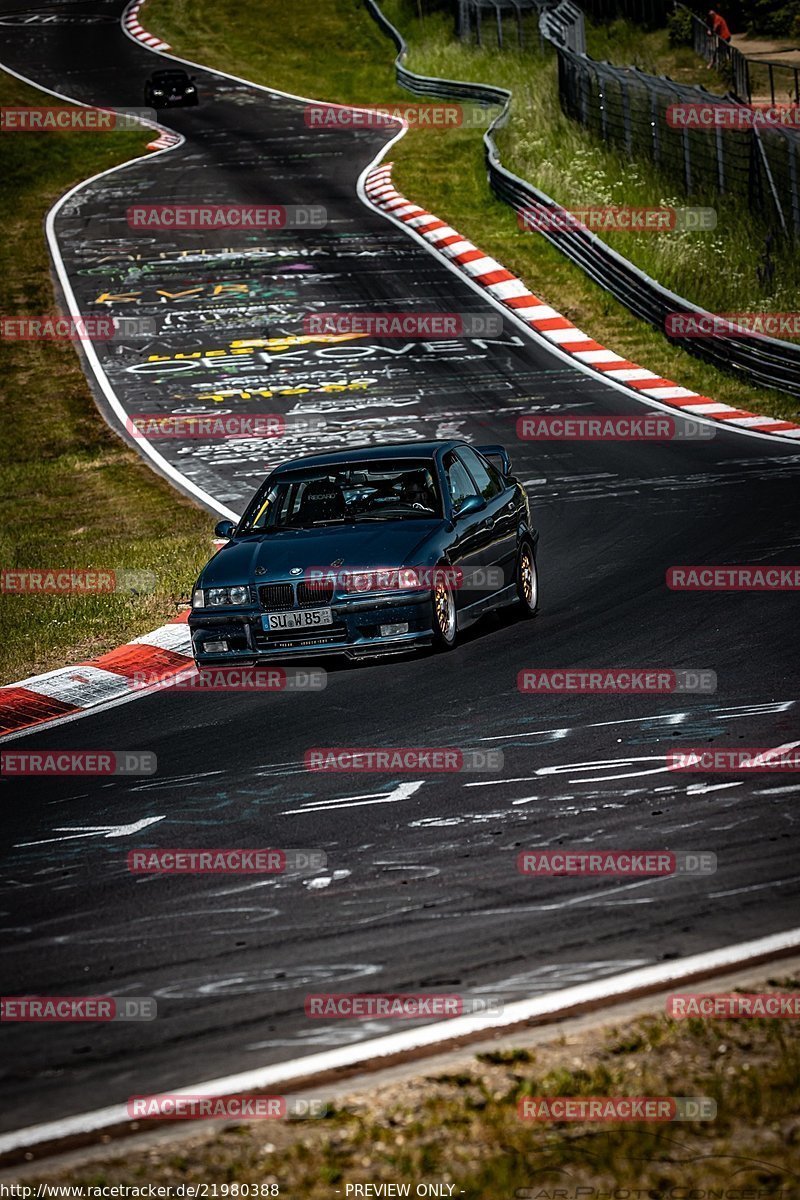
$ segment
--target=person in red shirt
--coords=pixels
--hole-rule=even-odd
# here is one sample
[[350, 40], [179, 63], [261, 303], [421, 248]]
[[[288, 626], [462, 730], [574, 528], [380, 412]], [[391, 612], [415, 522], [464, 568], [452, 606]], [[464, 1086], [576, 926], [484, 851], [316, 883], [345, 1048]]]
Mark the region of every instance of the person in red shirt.
[[714, 34], [722, 40], [729, 43], [732, 37], [727, 23], [721, 14], [712, 9], [708, 11], [707, 24], [710, 32]]
[[714, 39], [712, 43], [712, 56], [707, 69], [718, 66], [720, 57], [719, 51], [721, 42], [730, 43], [731, 35], [727, 22], [721, 14], [712, 9], [708, 12], [706, 23], [708, 34]]

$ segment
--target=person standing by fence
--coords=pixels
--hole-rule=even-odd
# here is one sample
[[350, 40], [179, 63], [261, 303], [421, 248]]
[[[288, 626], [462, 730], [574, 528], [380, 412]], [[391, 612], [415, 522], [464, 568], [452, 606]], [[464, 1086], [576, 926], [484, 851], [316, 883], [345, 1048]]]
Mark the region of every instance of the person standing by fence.
[[717, 10], [710, 9], [707, 16], [706, 24], [709, 35], [714, 38], [711, 60], [708, 64], [708, 70], [719, 65], [720, 56], [719, 51], [719, 42], [730, 44], [731, 34], [729, 27], [724, 17]]

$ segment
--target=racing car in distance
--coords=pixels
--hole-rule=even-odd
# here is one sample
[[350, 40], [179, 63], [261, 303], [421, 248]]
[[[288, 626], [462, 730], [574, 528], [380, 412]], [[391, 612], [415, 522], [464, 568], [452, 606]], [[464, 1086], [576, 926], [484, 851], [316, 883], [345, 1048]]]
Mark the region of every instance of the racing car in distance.
[[195, 79], [181, 69], [168, 69], [154, 72], [145, 84], [144, 95], [145, 106], [153, 108], [162, 108], [184, 106], [196, 106], [198, 102], [198, 94]]
[[431, 645], [443, 651], [454, 647], [458, 633], [490, 610], [514, 603], [525, 617], [538, 611], [537, 539], [526, 494], [511, 472], [509, 457], [502, 446], [474, 447], [460, 440], [385, 445], [310, 456], [288, 462], [271, 471], [237, 521], [219, 521], [215, 535], [228, 540], [203, 569], [193, 589], [189, 624], [197, 667], [258, 664], [268, 660], [337, 654], [353, 658], [375, 657]]

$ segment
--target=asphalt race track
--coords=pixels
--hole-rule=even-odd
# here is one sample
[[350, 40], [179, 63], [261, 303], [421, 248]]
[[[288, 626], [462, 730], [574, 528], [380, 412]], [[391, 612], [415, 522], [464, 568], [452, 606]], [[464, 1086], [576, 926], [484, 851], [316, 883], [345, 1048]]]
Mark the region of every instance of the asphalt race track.
[[[509, 321], [500, 336], [436, 343], [362, 340], [298, 343], [304, 314], [321, 309], [495, 312], [481, 297], [399, 229], [358, 200], [355, 181], [387, 140], [386, 132], [311, 130], [301, 103], [198, 70], [201, 106], [161, 115], [186, 142], [87, 186], [61, 212], [55, 230], [82, 312], [155, 318], [156, 336], [98, 346], [102, 364], [127, 412], [245, 411], [284, 414], [288, 437], [271, 443], [162, 441], [157, 447], [172, 467], [223, 506], [239, 511], [271, 463], [317, 449], [439, 436], [505, 443], [533, 502], [540, 534], [541, 614], [531, 623], [506, 613], [469, 630], [451, 655], [426, 654], [353, 668], [331, 662], [326, 691], [269, 695], [159, 692], [14, 741], [14, 748], [152, 750], [159, 764], [152, 778], [3, 780], [2, 992], [156, 997], [158, 1020], [104, 1025], [2, 1025], [3, 1131], [388, 1032], [395, 1024], [309, 1021], [302, 1006], [307, 991], [456, 991], [515, 999], [795, 926], [800, 883], [796, 774], [682, 775], [666, 770], [665, 754], [682, 746], [773, 747], [797, 741], [797, 605], [792, 593], [680, 593], [664, 586], [670, 564], [798, 562], [798, 446], [719, 428], [712, 440], [667, 443], [525, 443], [515, 439], [516, 417], [527, 412], [640, 413], [643, 403], [573, 369]], [[143, 83], [159, 60], [119, 28], [120, 3], [0, 5], [3, 65], [48, 88], [96, 105], [141, 106]], [[515, 867], [520, 848], [558, 847], [709, 850], [719, 858], [715, 876], [639, 880], [523, 877]], [[309, 847], [326, 852], [326, 870], [275, 877], [135, 877], [125, 867], [128, 850], [153, 847]], [[516, 690], [521, 668], [577, 666], [708, 668], [718, 675], [716, 695], [536, 697]], [[128, 228], [129, 205], [191, 201], [322, 205], [328, 224], [264, 234], [169, 234]], [[302, 755], [311, 746], [443, 746], [503, 750], [502, 772], [417, 776], [307, 774]]]

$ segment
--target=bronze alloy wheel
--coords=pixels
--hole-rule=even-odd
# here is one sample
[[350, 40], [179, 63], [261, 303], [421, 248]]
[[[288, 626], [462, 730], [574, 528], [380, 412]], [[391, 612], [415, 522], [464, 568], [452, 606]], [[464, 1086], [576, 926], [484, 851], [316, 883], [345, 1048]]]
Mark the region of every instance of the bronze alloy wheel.
[[433, 608], [433, 625], [435, 637], [435, 643], [439, 649], [450, 649], [455, 644], [457, 631], [456, 622], [456, 610], [453, 592], [445, 570], [437, 573], [437, 578], [434, 585], [432, 602]]
[[532, 616], [537, 612], [539, 600], [538, 585], [538, 574], [534, 554], [529, 543], [523, 542], [520, 548], [517, 569], [517, 592], [522, 607], [526, 615]]

